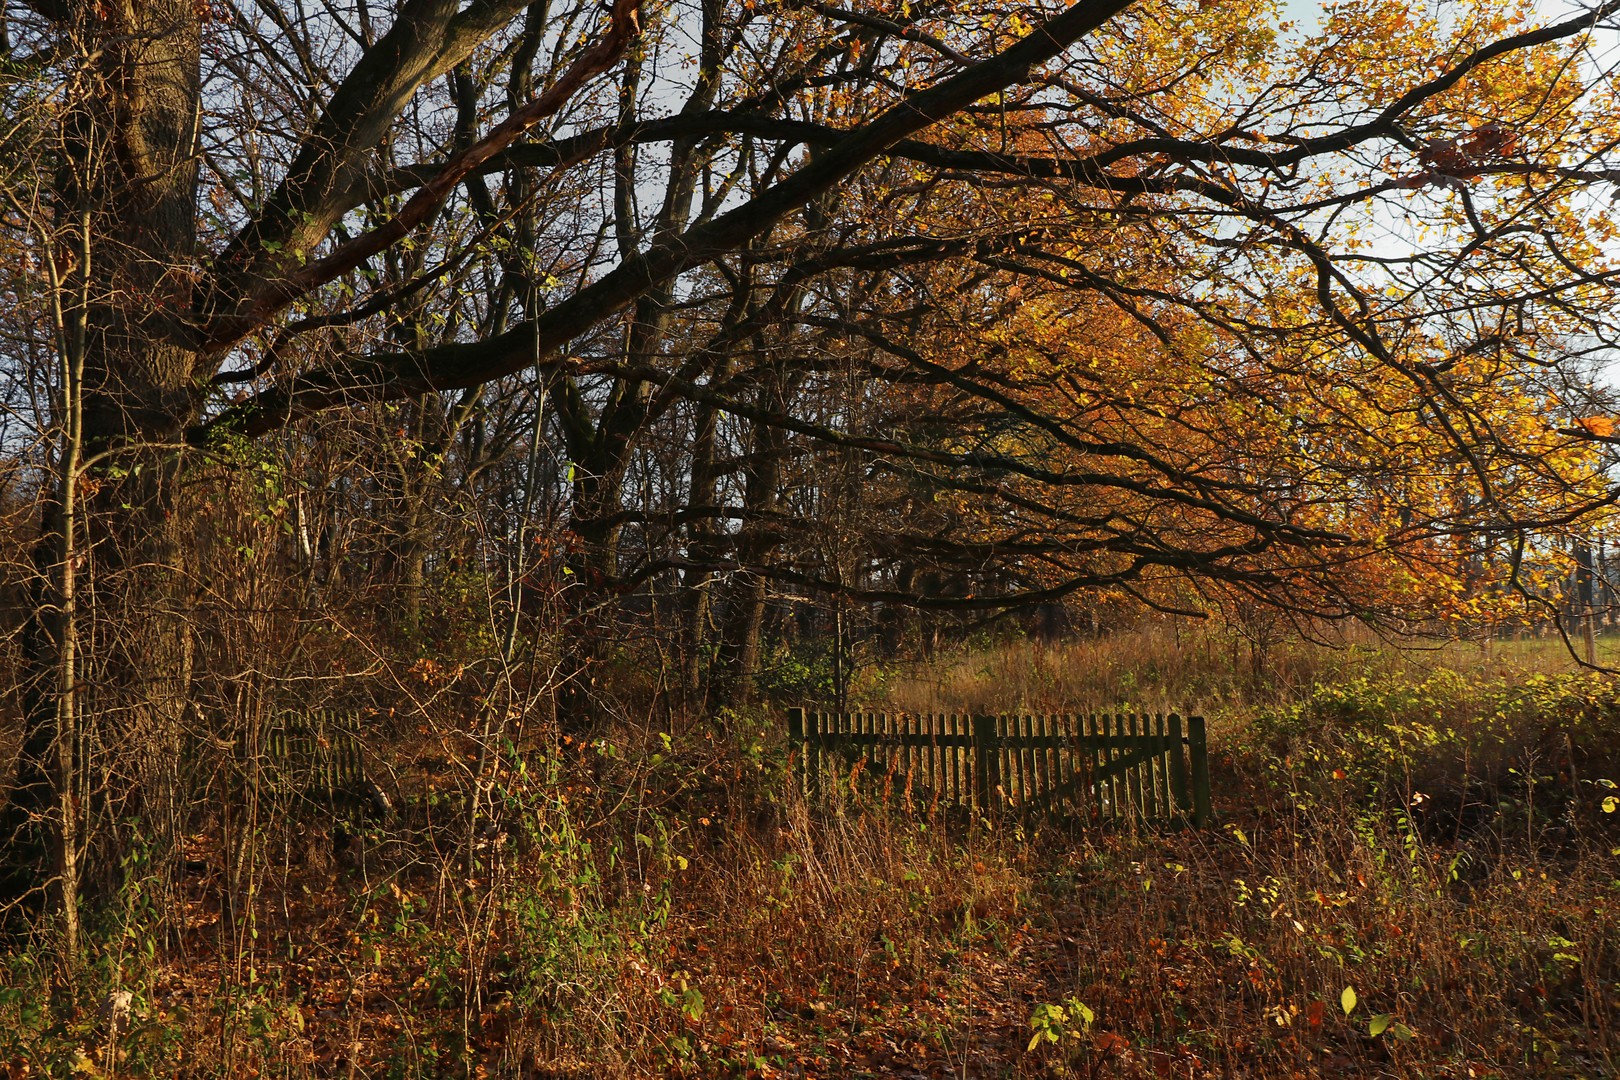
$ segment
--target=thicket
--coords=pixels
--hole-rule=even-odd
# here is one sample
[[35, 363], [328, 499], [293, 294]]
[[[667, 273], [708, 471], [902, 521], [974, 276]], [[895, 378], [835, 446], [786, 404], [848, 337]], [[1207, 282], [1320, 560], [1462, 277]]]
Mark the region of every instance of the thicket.
[[[427, 712], [379, 719], [367, 737], [368, 771], [386, 791], [392, 813], [351, 817], [267, 786], [240, 803], [246, 814], [188, 834], [183, 872], [173, 883], [146, 874], [138, 851], [87, 925], [83, 966], [64, 970], [44, 924], [10, 950], [0, 998], [0, 1047], [14, 1074], [235, 1075], [886, 1075], [902, 1069], [1031, 1075], [1248, 1075], [1587, 1076], [1609, 1070], [1620, 948], [1614, 788], [1620, 689], [1610, 677], [1571, 674], [1545, 656], [1479, 670], [1472, 650], [1407, 656], [1364, 644], [1350, 676], [1345, 653], [1290, 645], [1297, 685], [1255, 684], [1247, 663], [1225, 672], [1229, 694], [1215, 699], [1217, 828], [1208, 832], [1080, 829], [1055, 821], [946, 822], [842, 784], [818, 807], [795, 791], [779, 720], [768, 704], [678, 725], [619, 721], [586, 738], [513, 729], [488, 774], [492, 830], [467, 840], [467, 760], [478, 748]], [[1152, 629], [1080, 647], [1015, 642], [935, 660], [936, 685], [964, 690], [963, 666], [978, 672], [983, 707], [1032, 708], [1049, 695], [1150, 707], [1163, 679], [1231, 664], [1223, 635], [1190, 634], [1181, 649]], [[867, 700], [945, 708], [920, 699], [921, 669], [867, 671]], [[444, 707], [446, 674], [418, 665], [420, 693]], [[1018, 686], [997, 674], [1037, 660], [1054, 674]]]

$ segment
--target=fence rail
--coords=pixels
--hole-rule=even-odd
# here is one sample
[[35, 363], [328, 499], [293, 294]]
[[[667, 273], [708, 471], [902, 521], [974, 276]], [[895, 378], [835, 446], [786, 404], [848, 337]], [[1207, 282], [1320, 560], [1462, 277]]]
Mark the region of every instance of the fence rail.
[[982, 812], [1007, 810], [1075, 817], [1083, 821], [1120, 820], [1188, 820], [1201, 828], [1212, 819], [1205, 721], [1201, 716], [1182, 719], [1178, 714], [923, 715], [870, 712], [836, 713], [788, 709], [789, 731], [801, 784], [808, 797], [820, 799], [827, 778], [856, 790], [881, 784], [881, 798], [930, 808], [970, 807]]

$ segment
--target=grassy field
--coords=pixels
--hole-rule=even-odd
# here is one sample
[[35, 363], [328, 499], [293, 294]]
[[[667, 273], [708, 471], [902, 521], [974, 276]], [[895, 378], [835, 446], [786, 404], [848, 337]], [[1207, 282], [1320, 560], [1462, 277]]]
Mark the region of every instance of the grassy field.
[[99, 919], [86, 965], [63, 972], [43, 932], [10, 952], [0, 991], [0, 1061], [13, 1076], [598, 1076], [1579, 1077], [1613, 1075], [1620, 972], [1620, 837], [1604, 804], [1620, 775], [1620, 689], [1538, 640], [1401, 652], [1372, 640], [1274, 646], [1257, 666], [1242, 642], [1153, 629], [1060, 647], [1023, 643], [870, 674], [866, 700], [899, 709], [1065, 709], [1116, 703], [1203, 711], [1213, 720], [1217, 827], [1203, 832], [950, 822], [847, 798], [810, 808], [793, 788], [778, 716], [762, 708], [669, 730], [625, 725], [583, 741], [532, 732], [500, 774], [501, 828], [466, 841], [453, 731], [426, 718], [398, 725], [386, 747], [397, 818], [350, 825], [292, 805], [190, 837], [185, 876], [173, 885], [139, 875]]
[[[1387, 642], [1358, 627], [1326, 632], [1322, 643], [1291, 640], [1266, 649], [1258, 658], [1241, 637], [1151, 625], [1139, 631], [1067, 643], [1020, 642], [992, 649], [875, 671], [869, 676], [868, 695], [897, 709], [916, 712], [949, 711], [1063, 710], [1081, 703], [1104, 706], [1122, 702], [1153, 710], [1201, 711], [1213, 716], [1248, 716], [1255, 708], [1294, 699], [1318, 685], [1364, 675], [1409, 679], [1440, 668], [1511, 681], [1531, 676], [1575, 673], [1581, 668], [1558, 636], [1500, 638], [1487, 642]], [[1596, 638], [1599, 664], [1620, 667], [1620, 633], [1606, 633]]]

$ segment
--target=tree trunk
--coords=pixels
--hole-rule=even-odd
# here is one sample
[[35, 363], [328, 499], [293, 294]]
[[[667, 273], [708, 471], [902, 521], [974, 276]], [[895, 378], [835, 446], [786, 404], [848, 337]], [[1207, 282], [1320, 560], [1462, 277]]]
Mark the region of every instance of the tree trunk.
[[[785, 430], [774, 425], [756, 423], [745, 488], [745, 522], [738, 544], [738, 560], [744, 568], [737, 576], [737, 586], [728, 620], [729, 634], [723, 657], [725, 666], [722, 694], [729, 703], [742, 704], [754, 700], [761, 655], [761, 638], [768, 602], [766, 578], [747, 568], [760, 566], [781, 540], [775, 529], [760, 518], [773, 512], [778, 504], [781, 465], [787, 442]], [[759, 407], [771, 413], [781, 413], [786, 408], [781, 373], [773, 366], [766, 367], [758, 392]]]
[[[178, 821], [177, 772], [192, 671], [187, 520], [176, 494], [183, 463], [175, 442], [198, 408], [198, 352], [187, 313], [196, 269], [196, 128], [200, 98], [198, 9], [190, 0], [125, 1], [77, 8], [65, 23], [63, 46], [91, 54], [85, 96], [63, 108], [60, 163], [53, 190], [60, 237], [81, 226], [90, 239], [84, 257], [58, 250], [66, 273], [92, 268], [79, 309], [67, 315], [84, 323], [80, 440], [86, 460], [94, 460], [84, 504], [85, 556], [97, 567], [98, 607], [122, 633], [103, 635], [100, 711], [117, 722], [101, 724], [97, 739], [114, 754], [107, 820], [139, 819], [144, 841], [163, 853], [173, 851]], [[99, 717], [79, 711], [87, 696], [59, 707], [54, 695], [33, 695], [25, 744], [29, 754], [72, 741], [70, 726], [95, 725]], [[10, 895], [36, 888], [48, 870], [30, 844], [7, 832]], [[25, 661], [30, 686], [50, 685], [40, 665], [60, 666], [65, 639], [54, 648], [38, 648], [58, 635], [36, 631]], [[71, 520], [71, 490], [62, 490], [48, 512], [42, 534], [59, 538]], [[22, 770], [15, 814], [43, 794], [41, 778], [32, 765]], [[90, 838], [109, 883], [118, 866], [116, 845], [105, 836]], [[46, 787], [60, 800], [73, 771], [57, 758]], [[39, 565], [40, 574], [59, 595], [65, 582], [56, 566]], [[42, 605], [39, 614], [61, 624], [62, 595]], [[60, 558], [60, 545], [45, 542], [38, 551], [53, 562]], [[80, 207], [90, 208], [84, 221], [73, 220]]]
[[[682, 685], [687, 709], [701, 709], [704, 677], [703, 654], [709, 639], [714, 574], [701, 566], [687, 571], [684, 576]], [[699, 508], [715, 506], [718, 498], [717, 447], [718, 410], [711, 405], [701, 405], [696, 409], [688, 506]], [[688, 528], [688, 554], [692, 561], [703, 564], [719, 555], [715, 543], [717, 523], [713, 518], [698, 517]], [[713, 371], [710, 382], [721, 385], [731, 378], [733, 358], [728, 354]]]

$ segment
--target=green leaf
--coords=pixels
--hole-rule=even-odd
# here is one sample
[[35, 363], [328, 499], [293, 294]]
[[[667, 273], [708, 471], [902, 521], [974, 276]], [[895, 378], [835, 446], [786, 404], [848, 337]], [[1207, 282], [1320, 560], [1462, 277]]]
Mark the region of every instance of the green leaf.
[[1403, 1024], [1396, 1022], [1390, 1029], [1392, 1035], [1401, 1041], [1409, 1041], [1415, 1037], [1415, 1033], [1409, 1028]]
[[1341, 994], [1340, 1002], [1344, 1012], [1347, 1015], [1351, 1014], [1357, 1006], [1358, 1000], [1356, 993], [1352, 987], [1346, 986]]
[[1381, 1035], [1390, 1025], [1393, 1021], [1393, 1015], [1385, 1013], [1373, 1016], [1369, 1022], [1369, 1034], [1374, 1037]]

